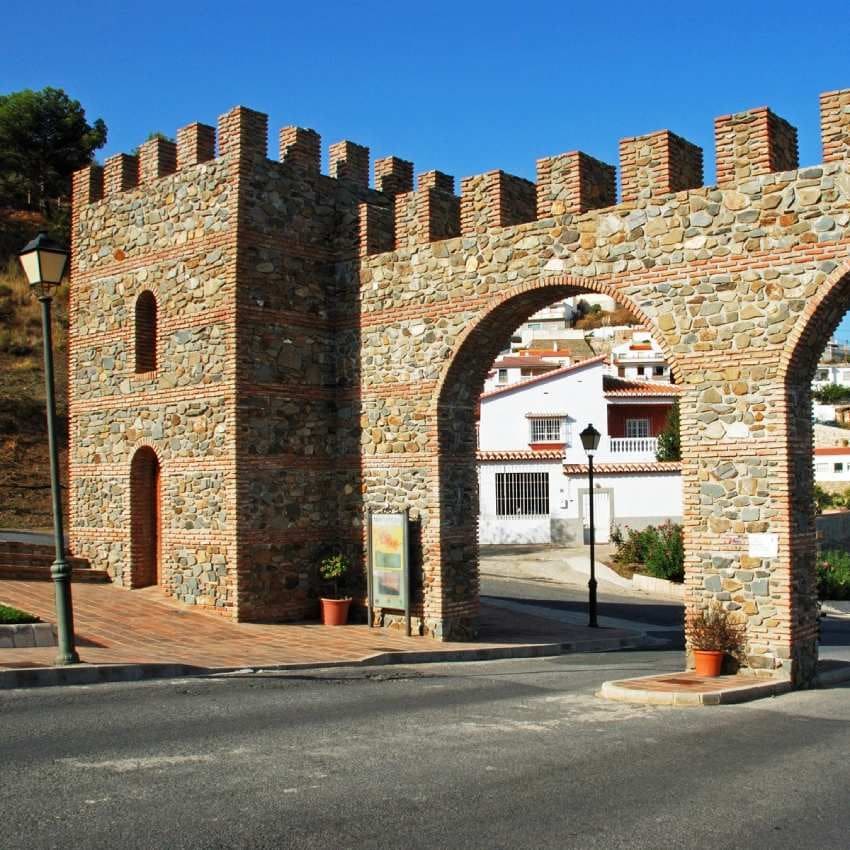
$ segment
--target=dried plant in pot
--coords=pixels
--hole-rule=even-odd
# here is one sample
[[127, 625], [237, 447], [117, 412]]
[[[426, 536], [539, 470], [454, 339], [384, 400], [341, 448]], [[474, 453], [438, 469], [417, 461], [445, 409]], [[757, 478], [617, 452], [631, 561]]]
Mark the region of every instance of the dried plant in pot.
[[322, 622], [325, 625], [343, 625], [347, 624], [350, 606], [352, 599], [346, 592], [347, 579], [350, 571], [350, 565], [344, 554], [337, 553], [324, 558], [321, 562], [319, 568], [319, 575], [321, 579], [331, 591], [329, 595], [320, 597]]
[[720, 675], [724, 659], [727, 655], [738, 661], [742, 647], [742, 633], [740, 627], [730, 621], [729, 614], [718, 602], [708, 607], [696, 610], [688, 617], [688, 636], [695, 663], [695, 670], [697, 674], [711, 677]]

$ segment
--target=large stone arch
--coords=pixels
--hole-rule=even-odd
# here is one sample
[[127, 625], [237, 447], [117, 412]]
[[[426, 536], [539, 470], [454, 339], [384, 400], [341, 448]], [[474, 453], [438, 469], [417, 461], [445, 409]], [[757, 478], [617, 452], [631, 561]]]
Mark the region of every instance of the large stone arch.
[[444, 637], [464, 638], [475, 634], [478, 609], [478, 519], [475, 421], [479, 395], [487, 372], [512, 331], [536, 311], [562, 298], [584, 293], [596, 293], [608, 295], [624, 306], [646, 325], [663, 350], [676, 380], [681, 382], [683, 374], [677, 358], [654, 320], [633, 300], [613, 286], [587, 278], [560, 275], [541, 278], [508, 288], [486, 303], [455, 340], [450, 355], [444, 363], [432, 397], [430, 430], [436, 434], [436, 473], [432, 483], [428, 512], [431, 518], [423, 544], [431, 562], [423, 565], [431, 580], [424, 583], [425, 593], [434, 597], [423, 599], [424, 609], [440, 622], [438, 629]]
[[818, 632], [816, 561], [817, 549], [813, 486], [813, 456], [812, 381], [825, 344], [829, 340], [850, 307], [850, 261], [838, 263], [807, 304], [789, 335], [780, 360], [779, 376], [785, 391], [787, 478], [794, 485], [789, 488], [789, 535], [791, 570], [791, 627], [799, 657], [811, 664], [817, 653], [816, 647]]

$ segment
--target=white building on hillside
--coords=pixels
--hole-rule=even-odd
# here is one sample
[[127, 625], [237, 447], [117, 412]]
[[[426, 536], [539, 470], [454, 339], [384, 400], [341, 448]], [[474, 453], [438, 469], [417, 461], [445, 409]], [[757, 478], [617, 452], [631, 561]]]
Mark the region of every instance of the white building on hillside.
[[682, 514], [680, 464], [656, 462], [657, 438], [680, 391], [676, 385], [628, 381], [607, 375], [604, 355], [483, 393], [480, 402], [479, 437], [479, 536], [481, 544], [518, 543], [583, 542], [588, 521], [587, 459], [578, 436], [589, 422], [603, 435], [594, 462], [597, 541], [606, 542], [612, 525], [642, 527], [669, 519], [679, 520]]
[[670, 383], [671, 377], [670, 369], [662, 352], [648, 331], [634, 331], [630, 340], [613, 346], [611, 356], [611, 373], [619, 377], [642, 381], [657, 381]]

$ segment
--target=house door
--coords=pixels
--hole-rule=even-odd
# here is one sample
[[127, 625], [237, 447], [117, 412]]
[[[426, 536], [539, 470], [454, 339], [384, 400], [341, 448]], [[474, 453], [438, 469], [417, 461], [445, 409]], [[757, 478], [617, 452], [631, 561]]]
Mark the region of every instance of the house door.
[[[594, 494], [594, 509], [595, 543], [609, 543], [610, 538], [611, 518], [610, 492], [597, 490]], [[585, 492], [582, 496], [582, 512], [584, 531], [584, 544], [590, 544], [590, 517], [589, 494]]]

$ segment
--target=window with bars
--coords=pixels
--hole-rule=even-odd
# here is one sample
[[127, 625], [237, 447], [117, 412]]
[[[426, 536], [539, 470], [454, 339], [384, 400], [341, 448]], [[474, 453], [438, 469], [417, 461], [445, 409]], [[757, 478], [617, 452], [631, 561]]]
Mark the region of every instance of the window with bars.
[[558, 443], [563, 442], [563, 421], [561, 417], [533, 417], [530, 419], [531, 427], [531, 437], [530, 442], [535, 443]]
[[630, 438], [649, 437], [649, 419], [626, 419], [626, 436]]
[[548, 472], [514, 472], [512, 473], [496, 473], [496, 516], [515, 517], [549, 516], [549, 497]]

